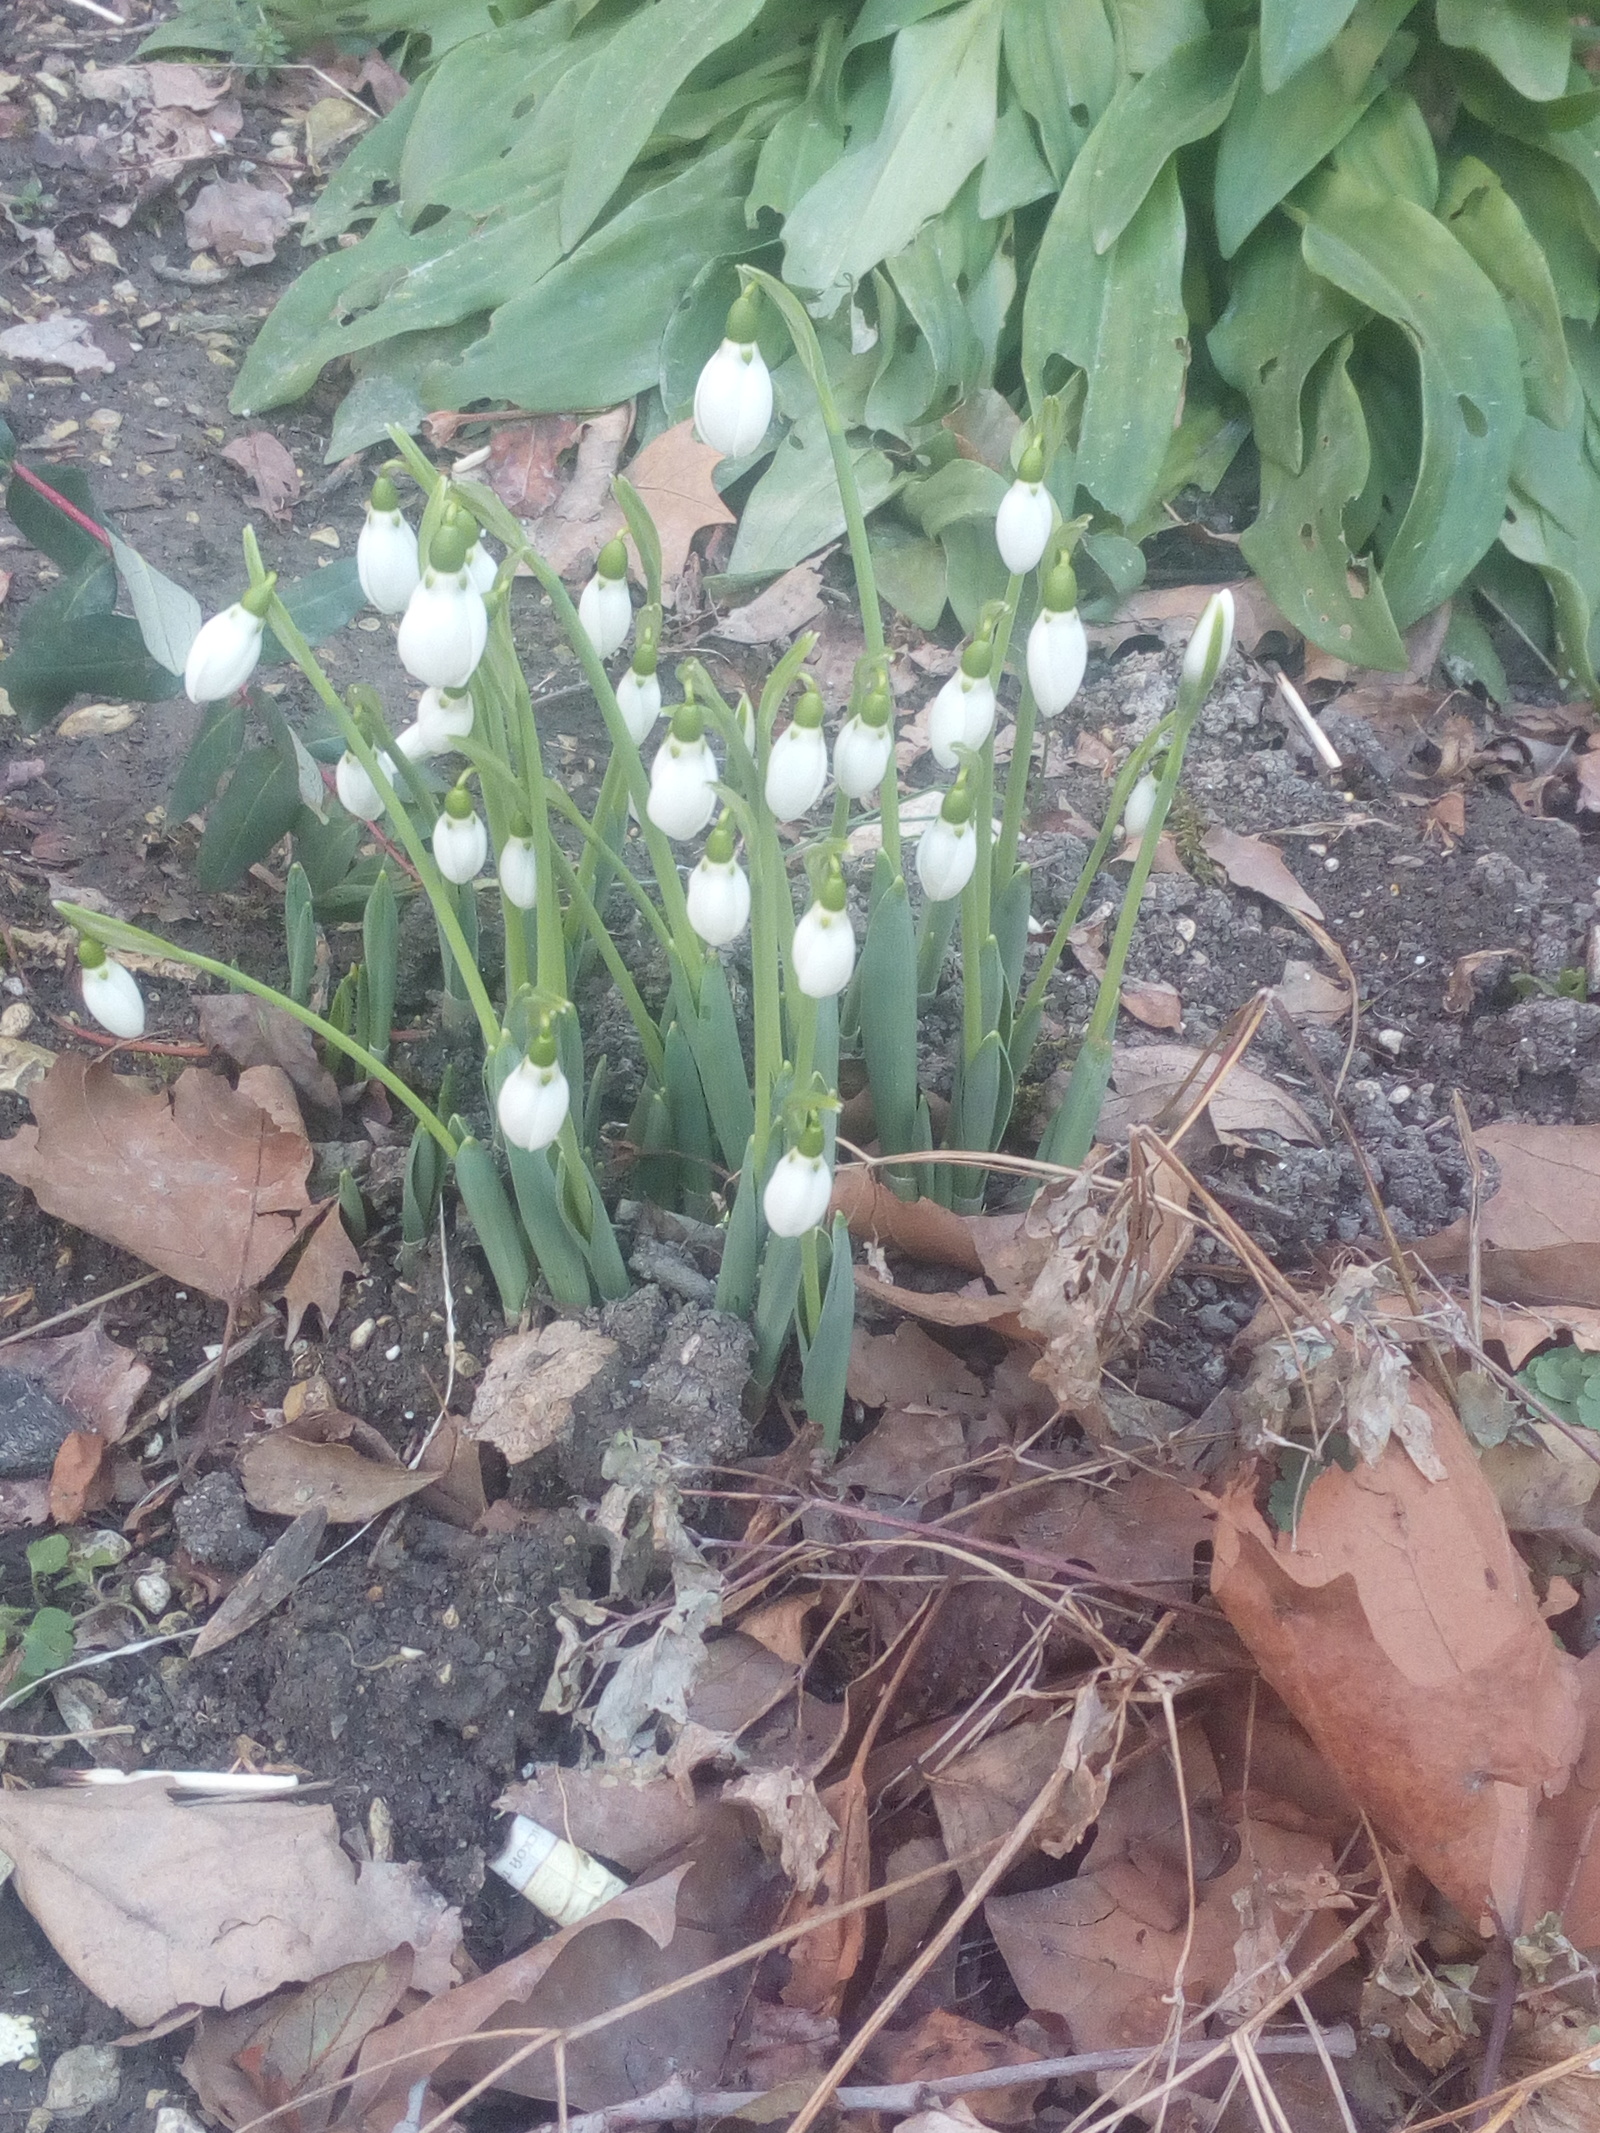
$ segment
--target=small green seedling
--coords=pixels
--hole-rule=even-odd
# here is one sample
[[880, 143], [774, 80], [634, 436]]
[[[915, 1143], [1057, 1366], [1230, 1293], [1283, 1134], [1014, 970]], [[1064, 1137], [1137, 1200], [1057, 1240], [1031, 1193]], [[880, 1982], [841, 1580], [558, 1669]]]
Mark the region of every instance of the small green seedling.
[[1600, 1432], [1600, 1354], [1589, 1354], [1569, 1345], [1549, 1349], [1534, 1357], [1518, 1375], [1518, 1381], [1567, 1423]]

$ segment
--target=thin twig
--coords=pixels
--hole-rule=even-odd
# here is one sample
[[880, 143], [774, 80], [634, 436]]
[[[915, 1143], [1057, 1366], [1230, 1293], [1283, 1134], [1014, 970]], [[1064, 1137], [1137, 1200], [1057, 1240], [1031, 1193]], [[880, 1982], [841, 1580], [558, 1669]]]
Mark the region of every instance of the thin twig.
[[1468, 1311], [1471, 1336], [1476, 1347], [1483, 1347], [1483, 1303], [1481, 1237], [1484, 1177], [1481, 1157], [1461, 1093], [1457, 1089], [1451, 1093], [1453, 1116], [1469, 1170], [1470, 1196], [1468, 1216]]
[[1340, 756], [1297, 690], [1280, 667], [1272, 670], [1279, 691], [1287, 707], [1329, 772], [1339, 772], [1343, 766]]
[[125, 1444], [166, 1421], [179, 1405], [218, 1378], [226, 1367], [248, 1353], [277, 1327], [276, 1317], [267, 1316], [238, 1340], [233, 1342], [170, 1391], [147, 1413], [133, 1420], [121, 1441]]
[[103, 1306], [141, 1289], [162, 1278], [158, 1272], [151, 1272], [113, 1290], [71, 1306], [32, 1326], [0, 1338], [0, 1348], [34, 1339], [55, 1327], [92, 1312]]
[[200, 1628], [196, 1626], [161, 1634], [75, 1660], [33, 1680], [0, 1699], [0, 1714], [15, 1707], [40, 1688], [55, 1680], [138, 1654], [155, 1647], [197, 1636]]
[[137, 1729], [129, 1723], [102, 1727], [82, 1729], [65, 1733], [37, 1734], [0, 1731], [0, 1744], [44, 1745], [75, 1744], [87, 1739], [133, 1734]]

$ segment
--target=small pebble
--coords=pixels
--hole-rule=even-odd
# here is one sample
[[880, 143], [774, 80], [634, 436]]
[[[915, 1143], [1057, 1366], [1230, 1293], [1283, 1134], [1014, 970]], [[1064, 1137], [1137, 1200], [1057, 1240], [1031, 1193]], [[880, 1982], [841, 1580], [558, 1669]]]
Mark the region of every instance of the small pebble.
[[1392, 1057], [1398, 1055], [1403, 1046], [1404, 1038], [1402, 1031], [1392, 1028], [1386, 1028], [1377, 1032], [1374, 1040], [1377, 1046]]
[[385, 1349], [385, 1360], [391, 1362], [397, 1360], [401, 1354], [401, 1346], [397, 1344]]
[[30, 1004], [25, 1001], [17, 1001], [0, 1011], [0, 1037], [20, 1037], [33, 1025], [34, 1012]]
[[351, 1355], [359, 1355], [363, 1353], [372, 1340], [376, 1327], [376, 1319], [368, 1317], [355, 1327], [349, 1336], [348, 1347]]
[[44, 2104], [45, 2110], [59, 2117], [78, 2117], [115, 2102], [120, 2088], [120, 2058], [115, 2048], [103, 2045], [85, 2045], [68, 2050], [56, 2060], [49, 2075]]
[[1410, 1101], [1413, 1092], [1409, 1085], [1401, 1084], [1390, 1093], [1389, 1101], [1392, 1106], [1398, 1107]]
[[38, 2058], [39, 2046], [37, 2027], [31, 2018], [0, 2013], [0, 2067], [20, 2065]]
[[172, 1599], [172, 1589], [168, 1578], [158, 1571], [150, 1570], [136, 1577], [133, 1582], [134, 1597], [143, 1611], [153, 1619], [159, 1619], [166, 1613]]

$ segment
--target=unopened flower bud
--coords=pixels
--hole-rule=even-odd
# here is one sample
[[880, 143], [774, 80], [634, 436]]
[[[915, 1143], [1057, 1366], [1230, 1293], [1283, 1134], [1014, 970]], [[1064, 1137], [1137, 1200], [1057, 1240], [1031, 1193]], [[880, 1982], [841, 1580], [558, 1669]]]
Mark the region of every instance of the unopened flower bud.
[[444, 689], [432, 687], [424, 691], [417, 710], [416, 724], [427, 737], [428, 753], [444, 753], [449, 751], [457, 740], [471, 736], [474, 723], [474, 705], [470, 692], [464, 689]]
[[892, 707], [887, 691], [880, 687], [868, 694], [860, 712], [848, 718], [834, 741], [833, 772], [836, 784], [851, 800], [865, 800], [877, 792], [892, 760], [894, 745]]
[[797, 1145], [787, 1150], [774, 1167], [763, 1196], [763, 1212], [770, 1231], [781, 1237], [800, 1237], [826, 1219], [832, 1194], [833, 1172], [824, 1155], [824, 1137], [820, 1126], [813, 1118]]
[[1198, 621], [1185, 653], [1182, 672], [1185, 683], [1209, 689], [1228, 658], [1234, 634], [1235, 606], [1232, 591], [1224, 587], [1210, 597]]
[[753, 298], [742, 297], [730, 309], [724, 339], [705, 365], [697, 383], [694, 401], [694, 425], [700, 439], [727, 458], [742, 459], [755, 451], [763, 440], [772, 417], [773, 392], [770, 374], [756, 341], [757, 310]]
[[570, 1087], [557, 1061], [555, 1041], [547, 1022], [528, 1054], [502, 1083], [496, 1103], [497, 1120], [506, 1139], [514, 1146], [534, 1153], [549, 1146], [558, 1136], [570, 1110]]
[[815, 804], [826, 783], [828, 768], [827, 748], [822, 729], [823, 710], [820, 697], [810, 688], [801, 695], [790, 725], [775, 739], [768, 760], [765, 788], [766, 803], [778, 822], [798, 820]]
[[1041, 716], [1056, 717], [1073, 701], [1081, 685], [1087, 658], [1087, 639], [1077, 608], [1077, 582], [1069, 564], [1058, 564], [1044, 583], [1041, 605], [1029, 632], [1026, 657], [1029, 682]]
[[432, 851], [441, 875], [452, 884], [463, 885], [474, 880], [485, 864], [488, 854], [488, 833], [483, 821], [474, 808], [470, 794], [458, 784], [446, 796], [432, 833]]
[[653, 761], [647, 810], [651, 823], [679, 842], [699, 835], [717, 810], [716, 760], [704, 735], [703, 720], [697, 706], [680, 705], [672, 724]]
[[1128, 797], [1123, 814], [1122, 827], [1125, 834], [1131, 841], [1141, 838], [1148, 824], [1155, 806], [1158, 789], [1158, 781], [1154, 773], [1146, 772], [1135, 783]]
[[844, 991], [853, 973], [856, 957], [856, 940], [848, 912], [845, 882], [836, 860], [831, 862], [814, 902], [796, 925], [793, 940], [793, 968], [800, 991], [809, 997], [821, 1000], [835, 997]]
[[519, 910], [531, 910], [536, 907], [538, 895], [538, 874], [536, 849], [526, 822], [514, 825], [499, 854], [497, 872], [502, 891], [509, 903]]
[[988, 673], [993, 650], [985, 641], [975, 641], [967, 646], [957, 671], [948, 679], [935, 699], [929, 717], [929, 746], [936, 762], [946, 769], [955, 767], [962, 751], [974, 751], [983, 746], [993, 728], [996, 704], [995, 692]]
[[1044, 555], [1054, 525], [1055, 509], [1052, 497], [1043, 484], [1043, 456], [1036, 443], [1023, 454], [1017, 477], [1000, 503], [996, 519], [996, 538], [1002, 560], [1010, 573], [1020, 576], [1037, 568]]
[[595, 572], [581, 594], [578, 606], [579, 621], [600, 659], [607, 659], [624, 643], [632, 622], [632, 608], [626, 580], [626, 547], [620, 539], [613, 539], [600, 551]]
[[381, 475], [374, 481], [356, 551], [358, 578], [363, 592], [369, 603], [384, 613], [402, 613], [421, 578], [417, 534], [401, 512], [397, 490], [387, 476]]
[[708, 839], [704, 854], [690, 874], [686, 892], [687, 913], [693, 930], [707, 945], [718, 948], [729, 945], [743, 933], [750, 917], [751, 893], [748, 878], [734, 856], [734, 837], [732, 819], [725, 812]]
[[259, 662], [264, 634], [264, 618], [271, 599], [276, 577], [269, 577], [263, 584], [250, 587], [238, 602], [206, 621], [196, 635], [186, 657], [184, 678], [186, 694], [193, 703], [206, 703], [232, 697], [249, 679]]
[[925, 830], [917, 846], [917, 871], [924, 893], [932, 902], [943, 902], [960, 895], [970, 881], [976, 867], [977, 841], [971, 814], [971, 800], [962, 777], [946, 795], [939, 815]]
[[130, 1040], [142, 1037], [146, 1025], [145, 1006], [136, 978], [123, 964], [108, 956], [102, 944], [83, 936], [77, 946], [84, 1006], [99, 1024], [118, 1039]]
[[616, 686], [617, 703], [627, 729], [636, 743], [642, 743], [653, 727], [661, 712], [661, 691], [654, 650], [640, 648], [629, 667], [624, 671]]

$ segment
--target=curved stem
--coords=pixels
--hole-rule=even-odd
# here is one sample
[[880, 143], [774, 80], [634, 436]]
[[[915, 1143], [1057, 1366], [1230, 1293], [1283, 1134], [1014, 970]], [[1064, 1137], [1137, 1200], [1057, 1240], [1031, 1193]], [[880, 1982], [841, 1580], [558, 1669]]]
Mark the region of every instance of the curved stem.
[[1031, 758], [1036, 729], [1036, 706], [1030, 684], [1024, 674], [1016, 722], [1011, 759], [1007, 772], [1001, 830], [993, 861], [993, 874], [1002, 890], [1015, 872], [1031, 765]]
[[[662, 948], [675, 963], [677, 955], [676, 944], [664, 921], [651, 902], [637, 878], [628, 867], [619, 864], [614, 878], [626, 887], [655, 934]], [[548, 800], [574, 827], [590, 848], [600, 843], [599, 834], [568, 795], [553, 782], [548, 788]]]

